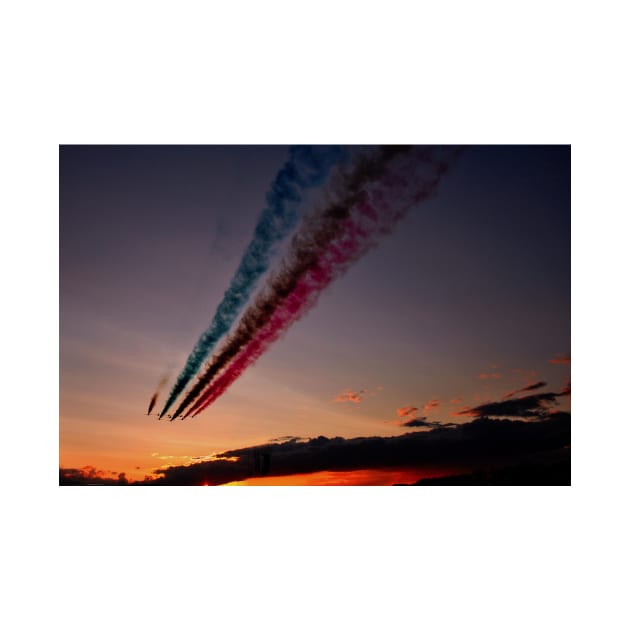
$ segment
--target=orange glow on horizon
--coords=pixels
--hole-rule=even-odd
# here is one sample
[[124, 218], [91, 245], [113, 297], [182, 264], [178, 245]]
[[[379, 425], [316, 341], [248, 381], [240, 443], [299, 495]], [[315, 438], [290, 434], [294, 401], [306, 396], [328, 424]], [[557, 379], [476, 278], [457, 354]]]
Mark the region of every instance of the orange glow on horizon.
[[222, 485], [235, 486], [333, 486], [337, 485], [356, 486], [387, 486], [400, 483], [405, 484], [412, 484], [421, 479], [448, 475], [457, 472], [451, 469], [447, 470], [407, 469], [361, 469], [349, 471], [320, 471], [309, 473], [280, 476], [255, 477], [233, 482]]

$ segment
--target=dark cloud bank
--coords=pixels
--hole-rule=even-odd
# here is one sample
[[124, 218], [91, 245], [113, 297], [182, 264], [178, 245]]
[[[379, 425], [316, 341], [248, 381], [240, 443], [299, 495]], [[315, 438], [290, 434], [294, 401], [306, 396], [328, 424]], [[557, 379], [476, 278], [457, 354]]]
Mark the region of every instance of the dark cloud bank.
[[[323, 436], [310, 439], [293, 438], [281, 443], [271, 443], [223, 452], [216, 460], [158, 470], [159, 478], [139, 483], [155, 485], [216, 485], [264, 475], [278, 476], [326, 471], [347, 471], [363, 469], [416, 468], [468, 471], [473, 476], [445, 478], [445, 482], [457, 485], [500, 485], [504, 483], [512, 485], [570, 485], [570, 413], [556, 412], [535, 420], [478, 418], [465, 424], [416, 431], [393, 437], [327, 438]], [[61, 485], [81, 483], [81, 477], [75, 471], [61, 470], [60, 480]], [[551, 461], [556, 468], [562, 466], [562, 473], [545, 477], [545, 467]], [[494, 471], [503, 470], [507, 467], [521, 467], [520, 474], [505, 474], [500, 479]], [[109, 479], [103, 483], [122, 483], [117, 479]], [[99, 480], [91, 478], [82, 483], [95, 483]], [[531, 409], [527, 407], [524, 412], [529, 413]], [[562, 454], [559, 464], [558, 453]]]
[[[59, 475], [60, 485], [127, 485], [130, 483], [127, 479], [125, 473], [118, 473], [107, 471], [101, 471], [89, 466], [80, 469], [68, 468], [59, 470]], [[108, 477], [108, 473], [115, 476]]]
[[515, 464], [490, 467], [479, 467], [468, 473], [431, 478], [422, 479], [413, 484], [396, 484], [400, 485], [454, 485], [458, 486], [471, 485], [571, 485], [570, 448], [563, 449], [533, 454], [522, 458]]
[[[498, 417], [505, 416], [517, 418], [536, 418], [541, 419], [547, 417], [550, 412], [550, 408], [558, 402], [557, 399], [571, 394], [570, 385], [568, 385], [558, 393], [548, 392], [494, 402], [485, 403], [476, 407], [463, 409], [455, 415], [478, 417]], [[529, 387], [521, 391], [528, 391]]]

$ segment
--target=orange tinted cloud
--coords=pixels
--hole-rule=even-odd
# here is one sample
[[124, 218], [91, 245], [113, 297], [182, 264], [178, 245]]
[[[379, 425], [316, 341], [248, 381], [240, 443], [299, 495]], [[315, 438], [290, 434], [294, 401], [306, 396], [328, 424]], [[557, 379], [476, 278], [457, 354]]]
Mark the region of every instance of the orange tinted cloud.
[[357, 404], [361, 402], [365, 398], [375, 397], [377, 393], [383, 390], [383, 386], [378, 386], [375, 390], [369, 391], [366, 388], [358, 391], [354, 391], [347, 389], [336, 396], [333, 400], [333, 402], [351, 402]]
[[366, 392], [366, 390], [361, 390], [357, 392], [354, 392], [350, 390], [345, 390], [336, 396], [333, 401], [342, 403], [349, 402], [357, 404], [361, 402], [362, 399]]
[[514, 379], [524, 382], [530, 382], [537, 378], [537, 371], [532, 369], [528, 370], [517, 369], [513, 369], [512, 372]]
[[479, 378], [483, 380], [492, 379], [499, 379], [501, 378], [501, 374], [497, 372], [492, 372], [494, 373], [483, 373], [479, 374]]
[[461, 398], [457, 397], [459, 398], [454, 398], [449, 401], [452, 404], [457, 404], [462, 402], [462, 398]]
[[438, 407], [440, 403], [441, 402], [437, 399], [433, 399], [424, 405], [423, 410], [424, 412], [428, 412], [434, 408]]
[[570, 355], [562, 353], [557, 353], [555, 357], [549, 360], [549, 363], [554, 364], [566, 365], [570, 364], [571, 360], [571, 359]]
[[397, 410], [397, 414], [399, 417], [403, 417], [411, 415], [418, 411], [418, 408], [413, 406], [405, 406], [407, 407], [402, 407], [398, 409]]

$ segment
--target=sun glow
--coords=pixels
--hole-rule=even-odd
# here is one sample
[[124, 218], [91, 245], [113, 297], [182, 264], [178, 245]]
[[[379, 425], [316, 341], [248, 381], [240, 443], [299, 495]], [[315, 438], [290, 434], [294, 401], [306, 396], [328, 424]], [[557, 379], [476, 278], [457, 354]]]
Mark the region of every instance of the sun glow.
[[224, 485], [237, 486], [329, 486], [336, 485], [361, 486], [407, 484], [412, 484], [422, 478], [434, 477], [452, 473], [452, 471], [446, 471], [411, 469], [361, 469], [349, 471], [320, 471], [311, 473], [279, 476], [255, 477], [229, 483]]

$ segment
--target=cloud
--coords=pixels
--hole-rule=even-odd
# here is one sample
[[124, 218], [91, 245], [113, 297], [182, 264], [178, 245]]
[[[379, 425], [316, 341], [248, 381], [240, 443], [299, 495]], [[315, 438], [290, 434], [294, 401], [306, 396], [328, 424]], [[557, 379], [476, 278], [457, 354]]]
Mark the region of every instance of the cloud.
[[397, 409], [397, 414], [399, 417], [403, 417], [411, 415], [418, 411], [418, 408], [413, 406], [405, 406], [407, 407], [402, 407]]
[[296, 436], [282, 436], [280, 437], [272, 438], [267, 441], [270, 443], [274, 443], [295, 442], [304, 439], [304, 438]]
[[570, 355], [563, 353], [558, 353], [548, 362], [552, 364], [567, 365], [571, 363], [571, 359]]
[[496, 380], [501, 378], [501, 374], [497, 372], [492, 372], [494, 373], [480, 373], [479, 375], [479, 379], [486, 380], [490, 379], [494, 379]]
[[400, 424], [399, 426], [412, 427], [427, 427], [433, 425], [434, 423], [427, 421], [427, 417], [416, 417], [418, 418], [413, 418]]
[[401, 424], [400, 426], [408, 427], [431, 428], [450, 427], [454, 427], [458, 425], [452, 423], [443, 423], [435, 421], [428, 421], [426, 417], [416, 417], [418, 418], [413, 418]]
[[333, 402], [337, 402], [344, 403], [349, 402], [357, 404], [361, 402], [365, 398], [371, 398], [376, 396], [378, 392], [384, 390], [383, 386], [377, 386], [374, 390], [370, 391], [366, 389], [355, 391], [348, 389], [345, 390], [336, 396], [333, 400]]
[[152, 458], [153, 457], [161, 460], [184, 459], [192, 459], [191, 456], [187, 455], [173, 455], [161, 454], [158, 452], [155, 452], [151, 453]]
[[[293, 441], [277, 444], [267, 444], [226, 451], [210, 461], [183, 466], [175, 466], [154, 471], [161, 477], [145, 482], [160, 485], [216, 485], [263, 475], [280, 476], [325, 471], [349, 471], [366, 469], [415, 468], [442, 466], [474, 466], [483, 465], [507, 458], [511, 461], [528, 454], [565, 447], [570, 444], [570, 414], [557, 413], [535, 422], [516, 420], [481, 418], [459, 425], [440, 426], [428, 431], [415, 431], [392, 437], [329, 438], [322, 436], [301, 441]], [[427, 421], [420, 418], [413, 418], [419, 423]]]
[[475, 407], [463, 409], [453, 414], [458, 416], [485, 417], [507, 417], [530, 418], [541, 417], [548, 414], [550, 405], [556, 403], [557, 397], [564, 394], [559, 393], [547, 392], [528, 396], [496, 402], [485, 403]]
[[515, 395], [515, 394], [522, 393], [535, 390], [547, 386], [547, 383], [543, 381], [538, 381], [538, 382], [528, 385], [520, 389], [515, 390], [505, 394], [505, 398], [509, 398]]
[[517, 377], [525, 380], [526, 381], [530, 381], [537, 377], [538, 372], [534, 369], [522, 369], [516, 368], [511, 370], [512, 374]]
[[432, 399], [427, 403], [423, 406], [423, 410], [425, 413], [430, 411], [438, 406], [439, 406], [440, 402], [438, 399]]
[[126, 485], [129, 483], [124, 472], [120, 473], [114, 478], [105, 476], [107, 473], [116, 474], [111, 471], [106, 471], [98, 470], [90, 465], [79, 469], [73, 468], [59, 468], [59, 485]]
[[462, 398], [458, 397], [456, 398], [450, 399], [450, 404], [457, 404], [462, 402]]
[[354, 392], [350, 390], [345, 390], [336, 396], [332, 401], [342, 403], [349, 402], [357, 404], [361, 402], [362, 399], [367, 392], [367, 390], [361, 390], [357, 392]]

